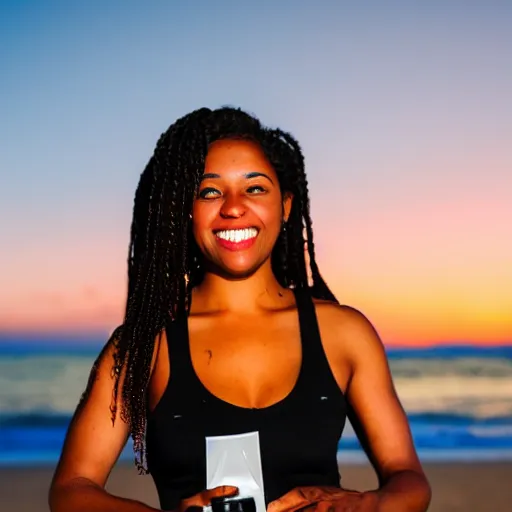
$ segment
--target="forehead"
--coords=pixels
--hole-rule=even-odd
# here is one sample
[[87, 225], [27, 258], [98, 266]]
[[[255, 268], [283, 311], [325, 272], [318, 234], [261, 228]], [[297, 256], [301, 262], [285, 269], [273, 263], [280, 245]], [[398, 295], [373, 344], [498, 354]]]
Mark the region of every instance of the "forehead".
[[275, 172], [260, 146], [255, 142], [244, 140], [239, 140], [227, 139], [216, 141], [211, 144], [207, 154], [205, 165], [205, 173], [212, 173], [221, 174], [235, 172], [261, 171], [275, 176]]

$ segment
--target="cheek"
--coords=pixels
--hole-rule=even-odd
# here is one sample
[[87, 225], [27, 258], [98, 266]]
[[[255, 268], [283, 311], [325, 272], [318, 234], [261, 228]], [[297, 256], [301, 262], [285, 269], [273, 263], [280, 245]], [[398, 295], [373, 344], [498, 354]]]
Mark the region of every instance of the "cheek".
[[194, 236], [195, 240], [201, 245], [201, 238], [203, 237], [206, 230], [209, 230], [209, 226], [211, 225], [212, 221], [215, 217], [216, 213], [212, 207], [207, 204], [203, 204], [199, 203], [194, 205], [192, 211], [192, 229]]
[[282, 213], [282, 209], [281, 204], [276, 204], [274, 201], [272, 204], [263, 206], [257, 214], [268, 229], [277, 228], [279, 229], [281, 225]]

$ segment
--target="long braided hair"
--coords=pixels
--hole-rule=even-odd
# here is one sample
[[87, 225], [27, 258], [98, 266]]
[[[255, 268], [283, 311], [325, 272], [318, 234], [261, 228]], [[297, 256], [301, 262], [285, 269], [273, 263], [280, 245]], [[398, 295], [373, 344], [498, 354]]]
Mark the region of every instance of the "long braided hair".
[[140, 472], [147, 472], [145, 440], [147, 409], [147, 390], [156, 338], [169, 320], [187, 314], [191, 288], [202, 280], [201, 254], [192, 235], [191, 211], [202, 177], [209, 145], [217, 140], [234, 138], [254, 141], [259, 145], [276, 172], [282, 193], [289, 192], [294, 195], [290, 215], [279, 236], [271, 256], [273, 272], [283, 287], [308, 289], [315, 298], [337, 301], [320, 275], [316, 261], [303, 154], [297, 141], [289, 134], [278, 129], [266, 128], [254, 117], [237, 108], [225, 107], [216, 110], [202, 108], [183, 117], [170, 126], [158, 141], [154, 152], [141, 176], [135, 196], [128, 261], [128, 291], [124, 322], [112, 335], [110, 341], [115, 345], [113, 370], [114, 390], [111, 409], [114, 422], [118, 411], [116, 405], [120, 397], [120, 417], [129, 424], [134, 446], [135, 462]]

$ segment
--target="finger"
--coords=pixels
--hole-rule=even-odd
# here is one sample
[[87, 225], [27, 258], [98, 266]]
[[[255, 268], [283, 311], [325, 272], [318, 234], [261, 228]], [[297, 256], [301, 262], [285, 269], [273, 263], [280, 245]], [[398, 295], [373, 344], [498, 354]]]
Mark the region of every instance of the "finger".
[[237, 487], [233, 485], [219, 485], [219, 487], [215, 487], [212, 489], [208, 489], [208, 491], [207, 491], [212, 498], [214, 498], [218, 496], [234, 496], [239, 493], [238, 492], [238, 487]]
[[229, 497], [237, 495], [239, 491], [238, 487], [226, 485], [222, 485], [206, 491], [205, 494], [209, 499], [216, 497]]
[[226, 486], [219, 486], [215, 488], [206, 490], [182, 501], [180, 508], [181, 511], [185, 511], [191, 509], [190, 512], [194, 512], [195, 507], [201, 508], [210, 504], [212, 498], [221, 497], [229, 497], [238, 494], [238, 488], [234, 486]]
[[280, 498], [270, 503], [267, 509], [267, 512], [292, 512], [300, 509], [311, 503], [306, 497], [305, 497], [300, 488], [298, 488], [289, 492]]
[[266, 512], [294, 512], [304, 508], [309, 505], [312, 504], [306, 500], [295, 499], [289, 498], [285, 499], [281, 498], [269, 504]]
[[331, 500], [342, 496], [347, 492], [337, 487], [323, 487], [309, 486], [307, 487], [298, 487], [289, 492], [282, 497], [269, 504], [268, 512], [294, 512], [309, 506], [313, 506], [323, 500]]

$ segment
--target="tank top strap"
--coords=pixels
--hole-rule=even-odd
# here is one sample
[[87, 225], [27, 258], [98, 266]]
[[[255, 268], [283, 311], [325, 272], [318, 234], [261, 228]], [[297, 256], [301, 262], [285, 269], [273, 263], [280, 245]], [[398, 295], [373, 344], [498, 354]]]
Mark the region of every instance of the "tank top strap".
[[191, 397], [196, 390], [197, 381], [193, 367], [190, 352], [188, 334], [188, 315], [185, 314], [176, 319], [167, 321], [166, 334], [168, 347], [170, 374], [170, 380], [169, 385], [181, 390], [186, 389], [187, 395]]
[[299, 319], [302, 344], [302, 353], [303, 361], [302, 372], [307, 382], [318, 382], [322, 381], [332, 383], [332, 372], [323, 347], [314, 301], [310, 291], [306, 289], [296, 289], [295, 293]]

